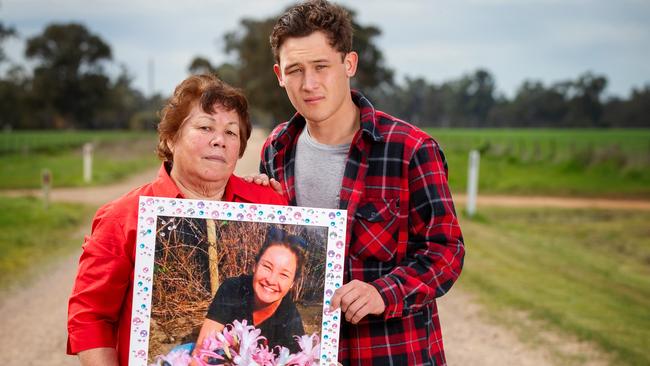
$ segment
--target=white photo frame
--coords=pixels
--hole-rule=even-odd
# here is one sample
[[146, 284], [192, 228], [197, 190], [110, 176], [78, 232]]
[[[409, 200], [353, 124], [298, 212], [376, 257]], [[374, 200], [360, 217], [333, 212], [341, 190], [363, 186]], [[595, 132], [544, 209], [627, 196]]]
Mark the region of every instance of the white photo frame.
[[[321, 282], [320, 305], [313, 305], [315, 294], [311, 293], [310, 309], [319, 306], [318, 311], [310, 311], [311, 329], [317, 329], [320, 337], [320, 347], [319, 364], [324, 365], [337, 365], [337, 359], [341, 314], [340, 309], [333, 312], [326, 311], [334, 291], [342, 285], [346, 234], [347, 212], [343, 210], [216, 201], [183, 199], [141, 196], [139, 203], [137, 237], [133, 289], [133, 301], [129, 357], [129, 365], [144, 366], [150, 364], [156, 355], [151, 354], [150, 346], [158, 341], [162, 336], [172, 340], [171, 344], [181, 342], [174, 333], [160, 330], [158, 317], [165, 312], [160, 309], [172, 301], [152, 300], [156, 296], [162, 296], [160, 291], [154, 296], [156, 277], [164, 277], [165, 270], [155, 260], [160, 255], [163, 246], [171, 242], [165, 235], [177, 229], [180, 222], [191, 227], [216, 223], [224, 235], [238, 235], [226, 232], [237, 230], [243, 235], [262, 230], [267, 226], [290, 230], [297, 235], [306, 235], [309, 248], [313, 251], [310, 268], [316, 273], [310, 281]], [[203, 237], [199, 234], [182, 232], [183, 237], [182, 244], [190, 249], [194, 245], [201, 252]], [[215, 257], [208, 257], [208, 267], [213, 265]], [[196, 288], [205, 288], [200, 280]], [[197, 322], [196, 315], [186, 315]], [[222, 248], [239, 248], [241, 244]], [[322, 268], [323, 273], [316, 272], [315, 267]], [[190, 304], [202, 304], [201, 300]], [[211, 274], [210, 283], [215, 282]], [[209, 272], [213, 273], [214, 269], [210, 267]], [[182, 325], [188, 322], [179, 320]], [[163, 288], [159, 281], [159, 288]]]

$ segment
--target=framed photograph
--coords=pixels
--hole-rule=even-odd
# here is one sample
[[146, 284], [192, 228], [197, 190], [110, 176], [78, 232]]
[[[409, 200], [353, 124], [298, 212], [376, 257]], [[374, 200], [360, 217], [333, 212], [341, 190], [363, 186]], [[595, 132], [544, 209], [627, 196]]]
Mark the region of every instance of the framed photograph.
[[346, 211], [315, 208], [167, 198], [142, 196], [140, 200], [134, 276], [129, 365], [184, 364], [196, 356], [205, 364], [227, 364], [235, 359], [239, 365], [247, 357], [256, 362], [267, 360], [310, 359], [312, 364], [337, 365], [340, 311], [328, 312], [329, 302], [335, 290], [342, 285], [347, 215]]

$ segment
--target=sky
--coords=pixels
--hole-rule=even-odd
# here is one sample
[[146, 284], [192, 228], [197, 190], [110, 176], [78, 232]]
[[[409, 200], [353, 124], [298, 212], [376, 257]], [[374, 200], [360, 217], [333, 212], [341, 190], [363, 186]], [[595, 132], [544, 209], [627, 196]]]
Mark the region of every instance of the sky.
[[[398, 83], [406, 77], [421, 77], [436, 84], [458, 78], [479, 68], [487, 69], [495, 77], [498, 92], [511, 98], [524, 80], [542, 81], [545, 85], [575, 78], [588, 71], [608, 77], [607, 96], [627, 97], [632, 89], [650, 85], [650, 0], [343, 0], [338, 2], [356, 11], [359, 24], [378, 26], [383, 31], [377, 42], [385, 57], [387, 66], [395, 70]], [[216, 65], [233, 58], [223, 52], [223, 34], [237, 29], [241, 18], [262, 19], [276, 15], [293, 2], [282, 0], [243, 0], [235, 1], [213, 0], [0, 0], [0, 20], [18, 31], [20, 38], [5, 42], [3, 46], [12, 61], [30, 66], [23, 58], [25, 39], [41, 33], [49, 23], [80, 22], [110, 45], [113, 53], [113, 61], [105, 67], [113, 75], [117, 75], [124, 66], [133, 78], [133, 85], [147, 95], [157, 91], [168, 96], [177, 84], [188, 75], [188, 65], [195, 56], [202, 55]]]

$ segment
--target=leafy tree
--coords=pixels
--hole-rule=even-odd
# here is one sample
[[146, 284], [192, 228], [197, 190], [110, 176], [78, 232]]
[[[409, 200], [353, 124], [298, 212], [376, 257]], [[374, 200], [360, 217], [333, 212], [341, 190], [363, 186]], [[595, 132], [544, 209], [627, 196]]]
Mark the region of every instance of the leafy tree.
[[449, 116], [452, 121], [452, 127], [464, 126], [475, 127], [482, 127], [486, 125], [487, 118], [491, 109], [495, 103], [495, 99], [494, 95], [496, 86], [494, 79], [488, 71], [480, 69], [471, 74], [464, 76], [457, 80], [442, 84], [442, 91], [444, 98], [449, 110]]
[[[224, 35], [225, 52], [236, 56], [234, 63], [226, 63], [216, 67], [212, 67], [209, 61], [203, 58], [195, 58], [190, 66], [191, 72], [201, 72], [207, 70], [213, 70], [224, 80], [244, 89], [250, 102], [253, 119], [257, 122], [269, 127], [288, 118], [295, 112], [284, 92], [278, 85], [278, 81], [272, 70], [274, 60], [270, 47], [268, 38], [270, 34], [278, 16], [259, 20], [246, 18], [241, 20], [239, 29], [230, 32]], [[359, 53], [360, 59], [357, 75], [353, 81], [353, 87], [361, 88], [365, 92], [371, 92], [385, 84], [391, 84], [393, 72], [384, 65], [382, 53], [374, 43], [381, 31], [376, 27], [370, 26], [366, 27], [359, 24], [354, 20], [355, 14], [351, 12], [355, 33], [353, 42], [355, 50]]]
[[[91, 128], [114, 129], [132, 129], [141, 130], [154, 127], [154, 122], [150, 121], [155, 118], [155, 111], [146, 110], [147, 105], [147, 100], [140, 91], [133, 88], [132, 84], [133, 78], [129, 73], [126, 67], [122, 64], [120, 73], [115, 80], [110, 82], [109, 88], [102, 103], [102, 108], [96, 109]], [[138, 115], [137, 121], [133, 118]]]
[[565, 121], [567, 125], [571, 125], [579, 127], [604, 127], [600, 124], [603, 111], [603, 106], [601, 100], [601, 95], [607, 84], [607, 77], [596, 75], [588, 72], [581, 75], [572, 85], [573, 97], [569, 100], [568, 105], [569, 110]]
[[355, 11], [348, 9], [352, 20], [352, 25], [354, 30], [353, 41], [353, 49], [359, 54], [359, 64], [357, 72], [355, 76], [352, 80], [352, 87], [360, 89], [365, 93], [371, 93], [380, 87], [393, 84], [394, 71], [385, 65], [385, 60], [381, 51], [375, 44], [376, 40], [381, 34], [381, 30], [377, 27], [372, 25], [364, 26], [355, 21], [357, 15]]
[[188, 68], [189, 72], [193, 74], [216, 73], [216, 69], [207, 58], [200, 56], [196, 56], [190, 64]]
[[509, 100], [503, 95], [495, 97], [495, 102], [489, 113], [486, 125], [489, 127], [501, 128], [502, 127], [525, 127], [526, 125], [518, 123], [514, 103]]
[[627, 100], [616, 98], [611, 99], [604, 104], [603, 109], [603, 113], [602, 124], [611, 127], [623, 127], [646, 128], [650, 128], [650, 94], [650, 84], [646, 84], [645, 86], [639, 89], [633, 89], [629, 99]]
[[93, 122], [94, 113], [103, 106], [110, 86], [110, 80], [103, 72], [102, 61], [111, 60], [111, 51], [109, 45], [98, 36], [89, 32], [82, 24], [71, 23], [67, 24], [52, 24], [46, 27], [43, 33], [27, 40], [25, 54], [26, 58], [38, 60], [39, 64], [35, 69], [32, 86], [34, 97], [43, 103], [44, 108], [53, 112], [55, 116], [51, 122], [56, 127], [96, 127]]
[[633, 89], [630, 99], [627, 103], [626, 114], [623, 119], [619, 123], [623, 122], [626, 126], [635, 127], [650, 128], [650, 84], [646, 84], [643, 88], [637, 89]]
[[440, 88], [434, 84], [430, 84], [424, 78], [414, 78], [406, 77], [402, 85], [394, 83], [380, 88], [380, 92], [374, 92], [371, 97], [374, 102], [383, 110], [402, 119], [406, 120], [416, 125], [427, 126], [448, 126], [449, 120], [446, 115], [445, 106], [442, 93]]
[[263, 20], [243, 19], [240, 23], [240, 30], [227, 33], [224, 37], [226, 53], [234, 53], [237, 61], [234, 65], [237, 73], [238, 85], [244, 89], [251, 104], [253, 120], [269, 127], [279, 122], [287, 119], [295, 112], [283, 90], [279, 87], [277, 79], [272, 70], [274, 60], [269, 43], [269, 36], [275, 23], [276, 16]]
[[567, 112], [567, 106], [564, 85], [560, 83], [547, 89], [541, 82], [525, 81], [519, 89], [512, 103], [514, 108], [514, 118], [510, 123], [524, 127], [542, 126], [553, 127], [560, 127], [559, 124], [564, 118]]
[[[12, 27], [7, 26], [0, 22], [0, 45], [8, 38], [16, 35], [16, 30]], [[1, 63], [7, 59], [6, 55], [3, 49], [0, 46], [0, 63]]]
[[28, 99], [29, 80], [23, 68], [19, 66], [11, 66], [4, 77], [0, 81], [0, 127], [5, 128], [5, 126], [10, 128], [22, 126], [31, 122], [32, 109], [27, 107]]

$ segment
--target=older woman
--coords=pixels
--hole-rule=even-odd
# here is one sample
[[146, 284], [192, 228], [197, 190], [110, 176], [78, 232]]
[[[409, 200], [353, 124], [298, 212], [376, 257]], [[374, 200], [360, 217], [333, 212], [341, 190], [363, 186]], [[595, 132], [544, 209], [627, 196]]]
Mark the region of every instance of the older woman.
[[286, 204], [285, 199], [270, 188], [248, 183], [233, 175], [237, 159], [243, 155], [251, 130], [246, 99], [241, 92], [211, 75], [190, 76], [180, 84], [162, 111], [162, 117], [158, 127], [159, 135], [158, 154], [163, 161], [157, 178], [152, 182], [136, 189], [99, 209], [93, 221], [91, 235], [85, 240], [77, 274], [68, 309], [68, 354], [78, 354], [82, 365], [127, 365], [128, 357], [131, 317], [138, 201], [140, 195], [179, 198], [206, 199], [255, 203]]

